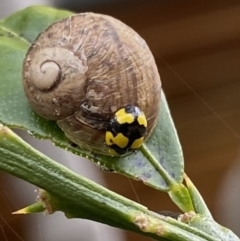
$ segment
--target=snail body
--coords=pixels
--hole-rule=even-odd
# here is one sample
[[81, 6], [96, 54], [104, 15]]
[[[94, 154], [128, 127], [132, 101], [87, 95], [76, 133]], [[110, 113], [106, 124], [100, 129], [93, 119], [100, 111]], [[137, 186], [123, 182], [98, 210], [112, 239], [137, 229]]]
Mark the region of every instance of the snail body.
[[[136, 32], [120, 21], [109, 16], [91, 13], [81, 13], [59, 21], [55, 23], [38, 36], [28, 51], [23, 64], [23, 84], [25, 92], [30, 104], [37, 113], [47, 119], [55, 120], [68, 138], [83, 149], [106, 155], [113, 155], [109, 151], [110, 144], [106, 144], [106, 131], [110, 132], [114, 130], [109, 127], [110, 121], [114, 119], [114, 115], [121, 109], [130, 106], [134, 106], [144, 113], [147, 122], [146, 131], [142, 134], [145, 140], [149, 137], [156, 123], [159, 109], [161, 82], [154, 59], [146, 43]], [[129, 152], [127, 148], [124, 152]]]

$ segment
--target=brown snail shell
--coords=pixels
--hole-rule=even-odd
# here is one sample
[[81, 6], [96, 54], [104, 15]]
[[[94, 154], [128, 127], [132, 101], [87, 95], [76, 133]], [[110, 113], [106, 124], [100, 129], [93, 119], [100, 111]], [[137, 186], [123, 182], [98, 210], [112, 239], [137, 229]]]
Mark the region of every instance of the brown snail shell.
[[105, 130], [114, 112], [120, 108], [130, 104], [137, 106], [145, 113], [148, 123], [146, 138], [148, 138], [156, 123], [159, 109], [161, 83], [158, 71], [153, 56], [144, 40], [132, 29], [120, 21], [109, 16], [91, 13], [80, 13], [55, 23], [37, 37], [26, 55], [23, 66], [23, 81], [25, 93], [33, 109], [40, 115], [48, 119], [55, 120], [68, 138], [82, 148], [97, 153], [108, 154], [108, 148], [104, 142]]

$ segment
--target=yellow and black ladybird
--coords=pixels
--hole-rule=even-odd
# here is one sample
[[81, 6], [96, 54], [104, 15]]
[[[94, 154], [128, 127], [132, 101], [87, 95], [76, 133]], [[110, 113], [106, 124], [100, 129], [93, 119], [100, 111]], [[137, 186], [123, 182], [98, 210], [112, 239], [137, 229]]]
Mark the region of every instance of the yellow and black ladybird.
[[106, 131], [105, 139], [107, 146], [111, 148], [110, 152], [114, 153], [114, 151], [119, 155], [125, 154], [130, 151], [138, 149], [142, 144], [144, 140], [144, 136], [146, 132], [147, 125], [147, 121], [144, 113], [137, 107], [132, 105], [129, 105], [124, 108], [119, 109], [114, 115], [110, 122]]

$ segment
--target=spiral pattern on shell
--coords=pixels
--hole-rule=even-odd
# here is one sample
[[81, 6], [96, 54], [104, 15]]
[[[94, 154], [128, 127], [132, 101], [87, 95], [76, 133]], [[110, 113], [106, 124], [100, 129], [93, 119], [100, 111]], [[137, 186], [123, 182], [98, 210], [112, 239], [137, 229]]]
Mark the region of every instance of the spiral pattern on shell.
[[33, 109], [40, 115], [51, 120], [56, 120], [68, 138], [82, 148], [103, 154], [108, 153], [104, 140], [104, 134], [110, 119], [118, 109], [130, 104], [137, 106], [145, 113], [148, 123], [146, 139], [150, 135], [156, 123], [159, 110], [161, 82], [153, 56], [144, 40], [132, 29], [120, 21], [109, 16], [91, 13], [80, 13], [55, 23], [37, 37], [26, 55], [23, 66], [23, 81], [25, 93]]

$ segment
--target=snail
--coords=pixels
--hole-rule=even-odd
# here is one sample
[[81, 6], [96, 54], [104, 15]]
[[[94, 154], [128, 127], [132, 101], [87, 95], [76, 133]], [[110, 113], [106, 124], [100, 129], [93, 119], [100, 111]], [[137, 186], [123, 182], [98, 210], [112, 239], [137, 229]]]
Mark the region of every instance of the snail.
[[27, 52], [23, 64], [23, 84], [25, 93], [32, 108], [41, 116], [50, 120], [55, 120], [68, 138], [79, 147], [97, 154], [111, 155], [124, 155], [130, 153], [140, 147], [143, 142], [150, 136], [156, 124], [160, 105], [161, 81], [154, 58], [145, 41], [132, 29], [117, 19], [106, 15], [91, 13], [80, 13], [61, 20], [48, 27], [44, 32], [40, 33]]

